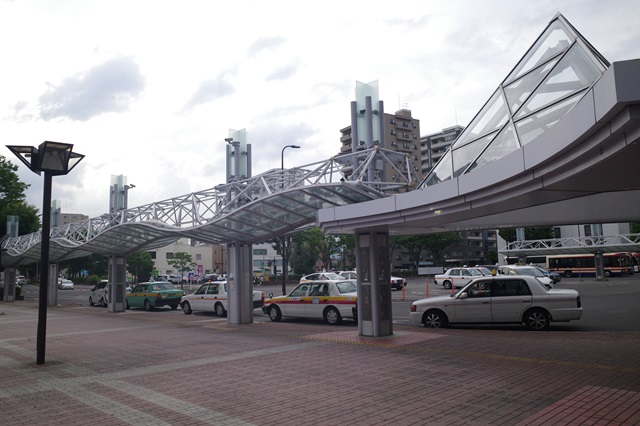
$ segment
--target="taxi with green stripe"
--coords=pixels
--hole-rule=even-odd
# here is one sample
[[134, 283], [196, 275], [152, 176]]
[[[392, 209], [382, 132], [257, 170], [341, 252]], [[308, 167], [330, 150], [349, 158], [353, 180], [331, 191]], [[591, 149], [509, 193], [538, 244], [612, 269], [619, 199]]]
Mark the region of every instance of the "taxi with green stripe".
[[183, 291], [175, 288], [172, 283], [163, 281], [147, 282], [138, 284], [133, 288], [131, 292], [126, 294], [126, 308], [129, 309], [132, 307], [141, 307], [148, 311], [157, 307], [170, 306], [173, 310], [177, 309], [180, 304], [182, 296], [185, 295]]

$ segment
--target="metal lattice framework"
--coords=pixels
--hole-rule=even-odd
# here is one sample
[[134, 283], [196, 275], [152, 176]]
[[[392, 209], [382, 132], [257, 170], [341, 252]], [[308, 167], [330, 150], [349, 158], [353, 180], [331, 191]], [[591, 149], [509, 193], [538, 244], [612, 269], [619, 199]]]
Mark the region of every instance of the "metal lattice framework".
[[597, 251], [604, 252], [636, 252], [640, 251], [640, 234], [625, 234], [627, 235], [604, 236], [576, 237], [556, 239], [521, 241], [510, 242], [500, 253], [506, 255], [514, 257], [519, 257], [562, 254], [592, 254]]
[[[52, 262], [85, 256], [94, 253], [106, 255], [116, 254], [125, 256], [140, 250], [163, 247], [183, 237], [210, 243], [226, 243], [233, 242], [251, 244], [265, 241], [314, 223], [317, 209], [357, 203], [383, 197], [389, 193], [409, 190], [417, 185], [418, 177], [410, 162], [408, 155], [378, 147], [342, 155], [323, 161], [289, 169], [274, 169], [244, 180], [221, 185], [205, 190], [53, 228], [51, 232], [51, 249], [50, 257]], [[2, 264], [11, 265], [39, 260], [41, 232], [2, 241]], [[372, 170], [375, 177], [373, 181], [367, 180]], [[392, 176], [390, 180], [383, 179], [387, 175]]]

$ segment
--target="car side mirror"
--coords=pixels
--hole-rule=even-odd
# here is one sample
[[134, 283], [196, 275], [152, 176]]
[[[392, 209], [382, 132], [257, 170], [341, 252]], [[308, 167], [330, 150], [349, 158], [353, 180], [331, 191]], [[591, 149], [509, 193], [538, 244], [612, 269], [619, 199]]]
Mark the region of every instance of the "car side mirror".
[[269, 293], [268, 296], [269, 298], [273, 298], [273, 293]]
[[465, 292], [461, 293], [458, 297], [460, 299], [466, 299], [468, 296], [467, 292]]

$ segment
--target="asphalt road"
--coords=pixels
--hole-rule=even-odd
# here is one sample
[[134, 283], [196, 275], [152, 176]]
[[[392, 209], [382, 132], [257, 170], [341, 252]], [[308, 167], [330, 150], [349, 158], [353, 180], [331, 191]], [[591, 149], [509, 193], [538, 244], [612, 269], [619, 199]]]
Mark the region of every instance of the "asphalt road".
[[[563, 278], [561, 282], [556, 284], [556, 288], [571, 288], [579, 292], [584, 310], [581, 320], [568, 323], [552, 323], [552, 329], [584, 331], [640, 331], [640, 310], [638, 306], [640, 299], [640, 274], [626, 277], [612, 277], [603, 281], [598, 281], [593, 278]], [[409, 278], [404, 292], [392, 290], [394, 323], [400, 325], [410, 325], [409, 314], [411, 302], [426, 297], [426, 286], [425, 277]], [[75, 305], [89, 307], [88, 299], [91, 286], [76, 285], [74, 290], [58, 290], [58, 303], [62, 305]], [[270, 293], [279, 296], [282, 292], [281, 284], [274, 283], [254, 288], [265, 291], [265, 297]], [[452, 292], [436, 285], [429, 279], [429, 297], [447, 295]], [[36, 302], [38, 297], [38, 286], [25, 285], [24, 289], [25, 299]], [[269, 321], [267, 317], [258, 309], [254, 311], [254, 321]], [[464, 326], [468, 328], [480, 327], [485, 328], [512, 328], [518, 326], [486, 326]], [[172, 315], [184, 315], [181, 310], [172, 311]], [[288, 284], [287, 291], [294, 289], [294, 284]], [[417, 328], [421, 325], [412, 324]], [[194, 291], [198, 286], [192, 286]]]

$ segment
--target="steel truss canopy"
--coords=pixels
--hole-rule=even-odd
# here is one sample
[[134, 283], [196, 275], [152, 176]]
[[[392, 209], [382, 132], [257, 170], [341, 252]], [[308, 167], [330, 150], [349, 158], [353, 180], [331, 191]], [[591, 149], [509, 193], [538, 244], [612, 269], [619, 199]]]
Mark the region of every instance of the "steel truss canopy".
[[[51, 229], [50, 257], [52, 262], [85, 256], [94, 253], [106, 255], [128, 255], [139, 251], [164, 247], [182, 237], [209, 243], [256, 243], [269, 240], [313, 223], [319, 209], [357, 203], [382, 197], [390, 191], [404, 191], [417, 186], [418, 179], [407, 155], [378, 147], [334, 157], [328, 160], [289, 169], [274, 169], [248, 179], [221, 185], [202, 191], [65, 225]], [[33, 262], [39, 259], [41, 232], [8, 239], [2, 241], [2, 263], [8, 265]], [[378, 179], [367, 181], [367, 170], [372, 163], [376, 168], [391, 167], [395, 174], [393, 182], [384, 182]]]
[[640, 234], [630, 234], [626, 235], [607, 236], [575, 237], [557, 239], [522, 241], [517, 241], [509, 243], [501, 253], [511, 257], [520, 257], [550, 255], [575, 254], [592, 254], [597, 251], [605, 253], [618, 252], [640, 252]]

